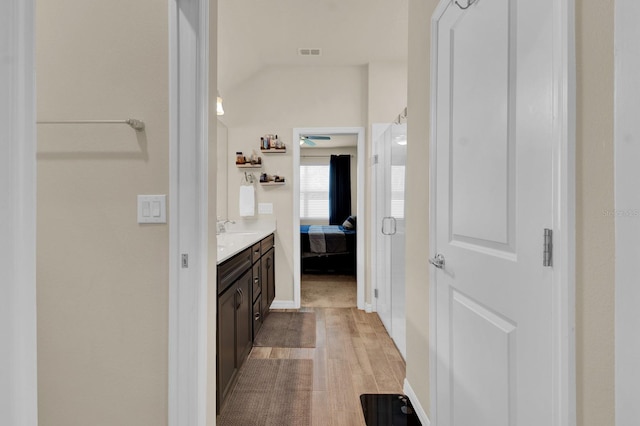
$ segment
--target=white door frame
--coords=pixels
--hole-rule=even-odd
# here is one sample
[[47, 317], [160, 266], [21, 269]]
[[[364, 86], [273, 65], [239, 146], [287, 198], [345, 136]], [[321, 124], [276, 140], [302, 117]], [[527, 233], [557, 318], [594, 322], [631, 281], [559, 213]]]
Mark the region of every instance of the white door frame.
[[637, 117], [640, 112], [637, 101], [640, 90], [637, 80], [637, 74], [640, 69], [640, 58], [638, 54], [637, 43], [640, 32], [637, 21], [640, 16], [640, 6], [636, 0], [617, 0], [615, 4], [615, 133], [615, 210], [602, 212], [615, 218], [615, 416], [616, 425], [623, 426], [635, 423], [640, 415], [640, 407], [636, 402], [636, 396], [640, 390], [640, 368], [637, 362], [640, 352], [640, 343], [637, 337], [640, 319], [637, 313], [637, 306], [640, 299], [640, 289], [637, 284], [637, 279], [640, 269], [637, 259], [640, 252], [640, 229], [638, 225], [640, 218], [640, 198], [637, 192], [637, 182], [640, 175], [637, 164], [640, 148], [638, 141], [640, 133]]
[[[575, 71], [574, 0], [554, 1], [554, 39], [559, 41], [554, 44], [554, 126], [553, 131], [555, 143], [553, 171], [554, 186], [553, 201], [554, 216], [553, 221], [554, 249], [553, 277], [554, 293], [553, 319], [554, 361], [553, 372], [557, 395], [554, 401], [554, 426], [572, 426], [576, 424], [575, 328]], [[431, 249], [436, 247], [436, 237], [435, 226], [436, 208], [433, 197], [436, 192], [436, 106], [438, 23], [447, 8], [454, 4], [449, 0], [441, 0], [433, 14], [431, 22], [431, 95], [430, 174], [429, 241]], [[437, 425], [436, 367], [437, 363], [436, 328], [437, 306], [435, 297], [430, 297], [429, 306], [430, 350], [429, 362], [431, 423]], [[429, 291], [432, 296], [436, 294], [436, 269], [431, 267]], [[429, 256], [436, 255], [432, 251]]]
[[[168, 425], [173, 426], [206, 426], [208, 414], [215, 417], [215, 411], [207, 413], [207, 375], [216, 373], [208, 371], [207, 335], [209, 326], [215, 328], [217, 324], [207, 324], [208, 244], [208, 130], [209, 14], [209, 0], [169, 0], [170, 104], [170, 213], [169, 230], [170, 234], [169, 273], [169, 326]], [[181, 256], [188, 254], [188, 268], [183, 268]]]
[[33, 0], [10, 0], [0, 3], [0, 278], [0, 369], [0, 424], [34, 426], [38, 424], [37, 378], [36, 275], [36, 197], [35, 62], [35, 5]]
[[294, 309], [300, 308], [301, 302], [301, 281], [300, 276], [301, 270], [300, 233], [300, 147], [298, 142], [301, 135], [357, 135], [357, 210], [356, 210], [358, 231], [356, 235], [357, 253], [357, 309], [365, 310], [365, 289], [364, 240], [367, 224], [364, 216], [365, 174], [365, 144], [363, 127], [320, 127], [318, 128], [294, 128], [292, 140], [293, 154], [293, 261], [294, 287]]

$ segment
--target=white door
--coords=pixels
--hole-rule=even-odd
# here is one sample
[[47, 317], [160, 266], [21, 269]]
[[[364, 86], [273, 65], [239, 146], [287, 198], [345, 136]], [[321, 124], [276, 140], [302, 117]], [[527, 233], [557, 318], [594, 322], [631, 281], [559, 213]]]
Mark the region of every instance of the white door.
[[403, 356], [405, 356], [406, 348], [405, 280], [405, 229], [404, 208], [405, 186], [406, 144], [406, 124], [374, 125], [374, 153], [376, 161], [373, 167], [373, 173], [375, 184], [375, 230], [376, 234], [375, 265], [377, 297], [376, 302], [376, 310], [382, 322]]
[[435, 118], [435, 191], [432, 195], [435, 216], [431, 225], [436, 239], [430, 255], [441, 254], [445, 262], [441, 269], [434, 266], [436, 315], [436, 413], [438, 426], [492, 426], [553, 425], [554, 402], [558, 397], [554, 387], [554, 351], [558, 350], [553, 339], [553, 308], [552, 268], [543, 266], [544, 229], [553, 227], [553, 213], [554, 57], [553, 38], [554, 0], [521, 1], [517, 0], [477, 0], [467, 8], [467, 0], [461, 0], [460, 5], [451, 2], [437, 20], [437, 48]]

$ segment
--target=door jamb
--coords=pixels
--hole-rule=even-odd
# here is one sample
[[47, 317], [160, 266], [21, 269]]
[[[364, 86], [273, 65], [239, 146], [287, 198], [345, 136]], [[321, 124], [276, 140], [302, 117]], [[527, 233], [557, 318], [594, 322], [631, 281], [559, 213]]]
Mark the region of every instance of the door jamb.
[[[357, 309], [365, 310], [365, 252], [364, 240], [367, 224], [364, 216], [365, 210], [364, 202], [365, 190], [365, 144], [363, 127], [321, 127], [319, 128], [294, 128], [292, 140], [293, 154], [293, 243], [294, 308], [300, 308], [301, 302], [301, 281], [300, 277], [301, 269], [300, 227], [300, 147], [298, 142], [301, 134], [322, 135], [352, 134], [357, 136], [357, 211], [356, 211], [358, 226], [364, 232], [358, 232], [356, 236], [357, 252]], [[370, 289], [372, 294], [374, 289]]]
[[3, 236], [0, 240], [0, 271], [3, 278], [0, 287], [0, 333], [3, 349], [0, 353], [0, 423], [35, 426], [38, 421], [37, 368], [36, 247], [36, 125], [35, 71], [35, 1], [9, 0], [0, 7], [7, 22], [2, 31], [3, 59], [0, 69], [1, 86], [9, 88], [4, 99], [0, 101], [3, 113], [0, 117], [0, 150], [3, 154], [0, 158], [0, 167], [7, 179], [0, 180], [0, 196], [2, 200], [0, 232]]
[[[209, 328], [217, 325], [207, 323], [208, 247], [208, 152], [209, 0], [169, 0], [169, 64], [170, 152], [169, 291], [168, 397], [168, 426], [206, 426], [207, 416], [216, 415], [207, 411], [207, 375], [216, 373], [208, 371], [207, 337]], [[188, 253], [191, 271], [185, 272], [181, 265], [181, 253]], [[194, 158], [195, 162], [184, 169], [183, 158]], [[195, 312], [192, 317], [190, 305]], [[215, 199], [212, 206], [215, 210]]]
[[[575, 86], [575, 7], [574, 0], [564, 0], [554, 3], [553, 37], [560, 42], [555, 44], [554, 59], [554, 117], [553, 134], [556, 141], [553, 156], [554, 190], [553, 196], [554, 214], [554, 251], [553, 282], [555, 293], [553, 310], [554, 314], [554, 377], [556, 397], [554, 401], [554, 426], [574, 426], [576, 422], [575, 310], [575, 110], [576, 101]], [[453, 3], [449, 0], [441, 0], [432, 16], [431, 23], [430, 118], [431, 122], [430, 148], [429, 256], [435, 256], [436, 240], [436, 207], [433, 199], [436, 189], [436, 145], [435, 141], [437, 66], [438, 36], [438, 23], [444, 13]], [[437, 424], [436, 370], [437, 366], [436, 326], [437, 310], [435, 293], [436, 277], [435, 268], [430, 268], [429, 283], [429, 362], [430, 410], [432, 424]]]

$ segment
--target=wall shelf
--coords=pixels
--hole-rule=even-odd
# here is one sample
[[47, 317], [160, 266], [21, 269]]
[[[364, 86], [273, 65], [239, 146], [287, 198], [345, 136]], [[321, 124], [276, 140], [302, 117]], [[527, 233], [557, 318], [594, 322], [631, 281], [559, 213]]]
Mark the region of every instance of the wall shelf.
[[258, 169], [262, 168], [262, 164], [236, 164], [237, 169], [238, 168], [245, 169]]
[[261, 185], [266, 186], [277, 186], [284, 185], [287, 183], [285, 182], [260, 182]]
[[281, 149], [276, 148], [272, 148], [266, 149], [261, 148], [260, 151], [264, 153], [286, 153], [286, 147], [284, 148], [279, 148]]

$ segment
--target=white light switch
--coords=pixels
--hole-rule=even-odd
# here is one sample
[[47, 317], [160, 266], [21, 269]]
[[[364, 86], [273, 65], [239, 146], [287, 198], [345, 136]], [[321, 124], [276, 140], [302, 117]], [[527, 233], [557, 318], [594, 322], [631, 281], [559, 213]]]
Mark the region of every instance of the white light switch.
[[259, 203], [258, 206], [258, 213], [261, 214], [273, 214], [273, 204], [271, 203]]
[[138, 195], [138, 223], [166, 223], [166, 195]]

